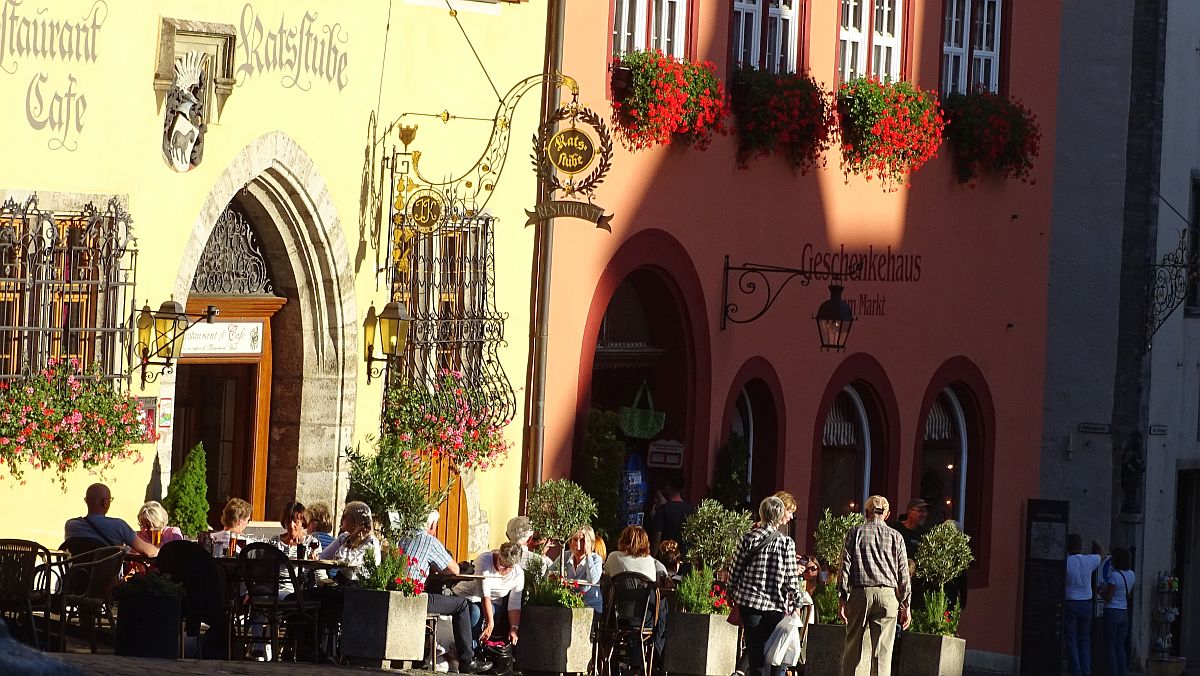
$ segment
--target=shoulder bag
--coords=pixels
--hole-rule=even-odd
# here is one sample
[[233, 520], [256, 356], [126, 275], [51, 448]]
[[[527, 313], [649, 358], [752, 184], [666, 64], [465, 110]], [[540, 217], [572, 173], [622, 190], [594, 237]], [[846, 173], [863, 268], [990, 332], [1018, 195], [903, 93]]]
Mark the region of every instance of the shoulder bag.
[[[750, 550], [749, 550], [742, 560], [747, 563], [753, 560], [769, 543], [778, 538], [781, 534], [779, 530], [774, 530]], [[735, 604], [731, 604], [731, 611], [726, 620], [731, 624], [740, 626], [741, 622], [739, 606]], [[730, 580], [730, 584], [731, 588], [737, 585], [740, 577], [740, 569], [735, 566], [735, 570], [731, 571]]]

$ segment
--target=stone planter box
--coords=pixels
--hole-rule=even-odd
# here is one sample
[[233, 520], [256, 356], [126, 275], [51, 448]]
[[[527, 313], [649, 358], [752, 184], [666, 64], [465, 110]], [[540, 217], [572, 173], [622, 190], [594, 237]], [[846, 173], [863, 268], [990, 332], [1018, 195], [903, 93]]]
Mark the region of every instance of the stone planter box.
[[180, 657], [180, 633], [182, 598], [178, 596], [164, 596], [148, 594], [127, 594], [118, 599], [115, 644], [115, 653], [122, 656], [176, 659]]
[[899, 668], [899, 676], [962, 676], [965, 657], [965, 640], [955, 637], [910, 632], [905, 633], [900, 643]]
[[[836, 625], [813, 624], [809, 629], [807, 648], [807, 661], [805, 676], [841, 676], [841, 660], [845, 639], [845, 625]], [[856, 671], [856, 676], [870, 676], [869, 661], [863, 660]], [[869, 643], [869, 633], [864, 632], [864, 642]]]
[[522, 608], [521, 621], [521, 640], [515, 645], [515, 655], [518, 666], [522, 672], [541, 672], [565, 674], [574, 673], [586, 673], [592, 655], [591, 632], [595, 613], [591, 608], [574, 609], [532, 606], [527, 605]]
[[735, 670], [738, 645], [738, 627], [728, 623], [726, 615], [693, 614], [677, 611], [668, 616], [663, 659], [666, 672], [699, 676], [726, 676]]
[[1152, 658], [1148, 659], [1146, 672], [1147, 676], [1181, 676], [1184, 672], [1186, 665], [1185, 658], [1173, 657], [1166, 658]]
[[389, 660], [419, 662], [424, 659], [425, 639], [425, 622], [427, 614], [427, 597], [423, 595], [409, 597], [397, 592], [347, 588], [344, 594], [344, 606], [342, 626], [342, 651], [345, 656], [355, 658], [356, 663], [381, 667]]

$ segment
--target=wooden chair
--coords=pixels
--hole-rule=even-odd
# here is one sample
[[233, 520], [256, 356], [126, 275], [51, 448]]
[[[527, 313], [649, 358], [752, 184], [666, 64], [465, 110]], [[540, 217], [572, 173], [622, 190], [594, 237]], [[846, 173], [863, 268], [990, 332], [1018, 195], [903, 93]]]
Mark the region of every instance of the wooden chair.
[[35, 647], [42, 649], [42, 644], [38, 636], [36, 612], [40, 611], [45, 621], [47, 640], [49, 636], [50, 608], [49, 577], [39, 562], [49, 561], [49, 552], [47, 548], [35, 542], [23, 540], [5, 539], [0, 541], [0, 616], [11, 619], [19, 619], [22, 630]]
[[62, 646], [65, 650], [65, 629], [75, 617], [86, 632], [92, 654], [98, 652], [97, 637], [98, 626], [102, 618], [107, 620], [115, 634], [115, 623], [112, 613], [112, 592], [119, 580], [126, 553], [125, 547], [105, 547], [67, 558], [57, 563], [61, 568], [61, 590], [58, 597], [63, 626]]
[[639, 573], [627, 572], [614, 576], [609, 582], [600, 634], [600, 659], [596, 670], [603, 676], [618, 676], [632, 671], [647, 676], [652, 672], [654, 664], [656, 632], [662, 602], [656, 582]]

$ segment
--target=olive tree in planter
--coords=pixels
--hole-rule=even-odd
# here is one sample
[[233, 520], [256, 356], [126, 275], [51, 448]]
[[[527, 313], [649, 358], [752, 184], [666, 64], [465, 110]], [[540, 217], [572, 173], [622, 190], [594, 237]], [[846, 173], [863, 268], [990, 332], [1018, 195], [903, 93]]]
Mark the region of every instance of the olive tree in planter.
[[956, 636], [961, 609], [957, 604], [948, 609], [945, 586], [965, 572], [973, 558], [969, 545], [969, 536], [962, 532], [954, 522], [948, 521], [935, 527], [921, 539], [916, 555], [916, 575], [928, 583], [929, 589], [924, 595], [924, 605], [916, 610], [910, 630], [905, 636], [899, 664], [900, 674], [914, 676], [956, 676], [962, 673], [965, 657], [965, 641]]
[[515, 648], [515, 656], [522, 671], [568, 674], [587, 672], [592, 653], [591, 632], [595, 612], [585, 606], [579, 584], [545, 568], [543, 559], [535, 557], [530, 560], [530, 569], [526, 570], [525, 598], [522, 605], [522, 633], [532, 639], [518, 642]]
[[709, 674], [723, 676], [734, 671], [737, 657], [737, 627], [725, 621], [730, 609], [723, 588], [714, 583], [716, 572], [728, 569], [739, 541], [752, 526], [749, 512], [728, 509], [715, 500], [706, 498], [684, 522], [681, 533], [683, 540], [689, 547], [689, 557], [697, 564], [680, 582], [676, 589], [678, 602], [676, 612], [669, 614], [664, 649], [665, 670], [670, 673], [701, 675]]
[[[589, 525], [596, 514], [596, 503], [579, 485], [567, 479], [554, 479], [543, 482], [530, 491], [527, 502], [527, 512], [533, 529], [547, 541], [558, 544], [565, 549], [566, 543], [582, 526]], [[565, 559], [560, 559], [560, 576], [562, 572], [562, 563]]]
[[846, 536], [851, 529], [865, 522], [865, 518], [860, 512], [834, 516], [829, 509], [825, 509], [814, 533], [815, 552], [820, 561], [825, 565], [829, 573], [828, 581], [814, 596], [818, 614], [817, 621], [809, 630], [806, 675], [811, 676], [838, 676], [841, 672], [841, 660], [845, 639], [845, 626], [838, 616], [839, 604], [837, 586]]
[[368, 549], [358, 587], [345, 588], [342, 628], [342, 653], [361, 666], [386, 667], [388, 661], [420, 662], [424, 659], [425, 637], [425, 621], [428, 604], [423, 581], [409, 576], [408, 567], [417, 561], [400, 551], [383, 550], [382, 560], [376, 564], [373, 553]]

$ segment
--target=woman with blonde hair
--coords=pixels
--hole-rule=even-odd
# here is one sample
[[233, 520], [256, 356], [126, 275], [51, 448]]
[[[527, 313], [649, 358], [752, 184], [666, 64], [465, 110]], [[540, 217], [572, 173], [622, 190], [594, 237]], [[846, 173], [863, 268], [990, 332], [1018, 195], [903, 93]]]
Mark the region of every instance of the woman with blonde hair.
[[376, 562], [381, 561], [381, 545], [374, 532], [374, 524], [370, 507], [363, 502], [353, 501], [346, 504], [341, 517], [341, 533], [326, 547], [320, 553], [318, 558], [345, 561], [346, 565], [338, 567], [340, 579], [355, 580], [364, 563], [366, 553], [370, 550]]
[[249, 522], [252, 511], [250, 503], [238, 498], [230, 498], [223, 509], [221, 516], [222, 530], [202, 534], [198, 541], [205, 549], [217, 557], [236, 556], [240, 547], [240, 543], [249, 539], [243, 534]]
[[604, 560], [593, 550], [596, 538], [594, 531], [590, 525], [584, 525], [570, 538], [555, 567], [562, 566], [564, 580], [576, 580], [587, 585], [582, 588], [584, 603], [598, 614], [604, 609], [599, 582], [603, 572]]
[[137, 517], [140, 528], [137, 534], [139, 538], [156, 546], [160, 546], [168, 542], [185, 539], [179, 528], [167, 525], [169, 518], [168, 514], [164, 507], [157, 501], [147, 501], [139, 510]]

